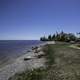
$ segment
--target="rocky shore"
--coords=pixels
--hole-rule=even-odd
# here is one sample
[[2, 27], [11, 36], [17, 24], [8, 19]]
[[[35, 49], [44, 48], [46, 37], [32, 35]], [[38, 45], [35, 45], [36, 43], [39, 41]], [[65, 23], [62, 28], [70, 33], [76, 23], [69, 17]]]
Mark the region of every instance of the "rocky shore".
[[44, 57], [40, 57], [44, 55], [44, 52], [42, 51], [42, 47], [47, 44], [54, 44], [54, 42], [47, 42], [42, 44], [41, 44], [36, 47], [30, 51], [26, 52], [27, 54], [24, 55], [18, 58], [13, 62], [15, 63], [9, 64], [7, 65], [2, 68], [0, 68], [0, 80], [8, 80], [9, 78], [10, 77], [14, 75], [16, 73], [17, 73], [27, 70], [41, 67], [45, 67], [45, 66], [44, 62], [45, 64], [45, 58]]
[[42, 67], [46, 65], [44, 65], [45, 60], [42, 56], [42, 58], [38, 58], [38, 55], [42, 54], [40, 55], [44, 54], [41, 49], [43, 45], [44, 46], [46, 44], [42, 44], [38, 46], [37, 51], [40, 51], [36, 53], [35, 51], [36, 49], [26, 52], [28, 53], [18, 58], [13, 62], [15, 63], [9, 64], [7, 65], [2, 68], [0, 68], [0, 80], [8, 80], [9, 77], [14, 75], [14, 74], [22, 71], [31, 69], [36, 68]]

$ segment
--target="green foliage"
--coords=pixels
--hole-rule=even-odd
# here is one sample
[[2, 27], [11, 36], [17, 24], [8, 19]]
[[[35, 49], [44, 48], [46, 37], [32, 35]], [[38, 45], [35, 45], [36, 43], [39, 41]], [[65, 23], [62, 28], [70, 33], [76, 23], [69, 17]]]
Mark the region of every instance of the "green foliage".
[[52, 39], [53, 40], [55, 40], [55, 36], [56, 38], [55, 34], [53, 34]]
[[52, 36], [50, 34], [48, 37], [48, 40], [52, 41], [50, 40], [52, 40]]
[[48, 62], [49, 67], [53, 65], [51, 64], [54, 64], [54, 51], [51, 46], [52, 45], [48, 45], [48, 47], [46, 53], [47, 56], [46, 57], [48, 61], [47, 64]]
[[44, 41], [54, 41], [52, 40], [57, 41], [65, 41], [63, 42], [76, 41], [77, 39], [77, 37], [72, 33], [64, 33], [62, 30], [60, 33], [56, 32], [55, 34], [51, 35], [49, 35], [47, 39], [47, 37], [41, 37], [41, 39], [39, 40]]
[[43, 80], [46, 76], [46, 72], [47, 70], [43, 68], [39, 68], [37, 69], [29, 70], [22, 73], [14, 74], [16, 75], [8, 79], [9, 80]]
[[40, 40], [41, 41], [47, 41], [48, 39], [44, 36], [45, 37], [41, 37]]

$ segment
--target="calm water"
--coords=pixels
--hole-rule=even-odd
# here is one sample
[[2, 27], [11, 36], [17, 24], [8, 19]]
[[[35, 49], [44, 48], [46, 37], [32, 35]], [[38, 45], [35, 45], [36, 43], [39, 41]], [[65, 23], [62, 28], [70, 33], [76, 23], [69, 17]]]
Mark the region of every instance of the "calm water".
[[11, 62], [12, 61], [19, 56], [20, 56], [26, 53], [29, 48], [30, 50], [32, 46], [35, 46], [43, 42], [35, 40], [1, 40], [0, 43], [0, 65], [3, 64], [8, 63], [6, 62]]

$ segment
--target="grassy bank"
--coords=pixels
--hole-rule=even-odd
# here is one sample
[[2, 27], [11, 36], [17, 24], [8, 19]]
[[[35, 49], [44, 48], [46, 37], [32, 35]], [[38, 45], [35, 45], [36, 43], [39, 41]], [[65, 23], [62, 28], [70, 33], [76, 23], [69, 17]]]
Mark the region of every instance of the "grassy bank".
[[45, 51], [46, 65], [48, 67], [44, 68], [35, 69], [31, 71], [26, 71], [22, 73], [17, 74], [13, 77], [8, 80], [80, 80], [80, 50], [68, 47], [71, 45], [69, 44], [58, 44], [60, 43], [53, 45], [46, 45], [43, 49], [44, 53]]

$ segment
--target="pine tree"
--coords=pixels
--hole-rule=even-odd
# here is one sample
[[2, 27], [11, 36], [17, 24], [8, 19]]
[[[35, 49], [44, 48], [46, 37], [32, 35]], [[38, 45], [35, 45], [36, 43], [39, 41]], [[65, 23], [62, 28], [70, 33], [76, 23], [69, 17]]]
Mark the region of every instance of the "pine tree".
[[52, 40], [52, 36], [50, 34], [48, 37], [49, 42], [50, 41]]

